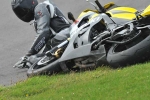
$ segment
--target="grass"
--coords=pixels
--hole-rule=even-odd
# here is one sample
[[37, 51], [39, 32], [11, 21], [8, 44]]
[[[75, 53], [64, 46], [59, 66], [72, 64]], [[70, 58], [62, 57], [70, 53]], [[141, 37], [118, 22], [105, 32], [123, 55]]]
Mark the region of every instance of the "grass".
[[150, 63], [145, 63], [147, 64], [140, 64], [125, 68], [121, 69], [113, 69], [106, 67], [101, 67], [96, 70], [77, 73], [61, 74], [50, 76], [39, 76], [31, 78], [28, 78], [27, 80], [18, 83], [13, 86], [9, 87], [0, 87], [0, 100], [149, 100], [150, 96]]

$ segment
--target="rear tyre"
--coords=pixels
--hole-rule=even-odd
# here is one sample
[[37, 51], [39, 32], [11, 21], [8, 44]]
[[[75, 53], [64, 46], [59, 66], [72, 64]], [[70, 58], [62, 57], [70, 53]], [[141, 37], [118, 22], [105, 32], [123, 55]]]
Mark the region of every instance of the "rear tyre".
[[108, 52], [107, 56], [107, 60], [110, 66], [114, 68], [123, 67], [129, 65], [135, 64], [137, 63], [141, 63], [146, 61], [150, 59], [150, 34], [149, 36], [150, 32], [149, 29], [147, 32], [143, 32], [137, 39], [130, 43], [123, 45], [118, 45], [116, 44], [112, 46]]

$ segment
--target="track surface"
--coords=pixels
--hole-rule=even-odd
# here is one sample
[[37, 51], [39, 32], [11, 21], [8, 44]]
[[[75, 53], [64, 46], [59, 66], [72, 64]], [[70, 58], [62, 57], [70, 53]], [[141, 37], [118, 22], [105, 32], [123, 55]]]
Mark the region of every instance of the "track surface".
[[[22, 56], [28, 51], [34, 39], [35, 34], [33, 27], [29, 24], [31, 23], [25, 23], [18, 19], [14, 14], [11, 8], [10, 4], [11, 4], [10, 0], [0, 0], [0, 5], [1, 3], [0, 10], [0, 85], [5, 86], [7, 86], [15, 83], [22, 80], [27, 79], [26, 72], [28, 70], [24, 69], [15, 69], [11, 67], [19, 60], [19, 58]], [[56, 5], [62, 9], [62, 13], [63, 11], [66, 17], [67, 16], [67, 12], [71, 11], [74, 15], [76, 19], [77, 17], [81, 11], [87, 8], [91, 8], [95, 9], [90, 4], [85, 1], [87, 0], [54, 0]], [[138, 9], [142, 9], [149, 5], [150, 4], [150, 0], [112, 0], [114, 1], [108, 0], [100, 0], [102, 4], [104, 4], [110, 2], [114, 2], [118, 5], [125, 6], [130, 6], [134, 7]], [[93, 0], [92, 0], [90, 1], [95, 1]]]

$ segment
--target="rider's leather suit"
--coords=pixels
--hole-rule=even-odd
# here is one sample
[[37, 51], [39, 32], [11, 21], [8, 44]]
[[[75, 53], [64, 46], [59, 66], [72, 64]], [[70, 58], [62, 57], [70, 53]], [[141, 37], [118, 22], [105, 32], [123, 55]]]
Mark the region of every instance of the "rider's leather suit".
[[[32, 55], [36, 54], [46, 45], [45, 51], [50, 48], [49, 41], [53, 44], [55, 44], [55, 45], [61, 42], [67, 38], [68, 36], [69, 38], [69, 28], [70, 24], [66, 19], [59, 9], [52, 3], [48, 1], [44, 1], [46, 2], [40, 3], [35, 7], [34, 12], [35, 21], [34, 22], [35, 29], [37, 33], [37, 37], [34, 42], [32, 46], [30, 51], [29, 51], [27, 55]], [[55, 32], [56, 34], [53, 33]]]

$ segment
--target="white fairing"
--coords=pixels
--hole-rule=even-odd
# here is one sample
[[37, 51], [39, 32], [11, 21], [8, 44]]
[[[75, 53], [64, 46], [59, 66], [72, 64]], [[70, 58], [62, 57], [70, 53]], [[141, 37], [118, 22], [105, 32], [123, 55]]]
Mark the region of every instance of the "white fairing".
[[46, 56], [45, 56], [36, 64], [39, 65], [43, 65], [49, 62], [50, 60], [50, 58]]
[[71, 38], [76, 34], [81, 34], [89, 29], [88, 28], [87, 26], [91, 25], [88, 23], [86, 23], [84, 24], [78, 28], [78, 24], [74, 25], [72, 25], [72, 28], [70, 32], [70, 38]]

